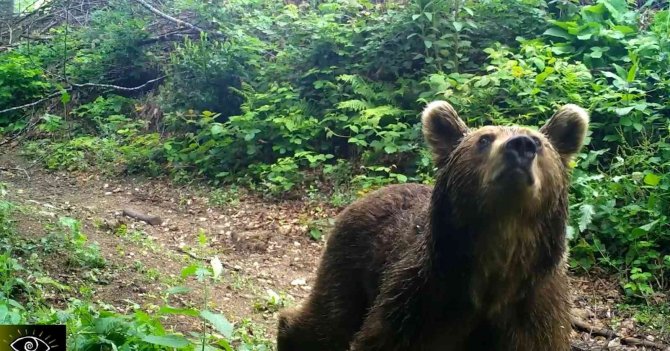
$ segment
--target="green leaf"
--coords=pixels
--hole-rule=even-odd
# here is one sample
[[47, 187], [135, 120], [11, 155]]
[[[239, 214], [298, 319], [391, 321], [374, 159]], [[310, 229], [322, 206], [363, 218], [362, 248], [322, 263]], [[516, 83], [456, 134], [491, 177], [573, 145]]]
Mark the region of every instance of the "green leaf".
[[424, 14], [429, 21], [432, 21], [433, 17], [433, 14], [430, 12], [424, 12]]
[[244, 139], [246, 141], [250, 141], [255, 138], [256, 133], [252, 132], [245, 134]]
[[643, 180], [645, 184], [652, 186], [656, 186], [660, 183], [660, 179], [662, 179], [657, 175], [652, 173], [648, 173], [644, 178]]
[[553, 27], [555, 28], [549, 28], [542, 34], [545, 35], [563, 38], [569, 40], [573, 39], [572, 38], [566, 31], [560, 28]]
[[545, 63], [543, 59], [542, 58], [534, 57], [535, 58], [531, 58], [530, 60], [539, 70], [544, 71], [545, 67]]
[[71, 97], [69, 93], [67, 91], [63, 90], [61, 93], [61, 98], [60, 100], [62, 104], [66, 104], [71, 101]]
[[184, 278], [188, 277], [189, 276], [195, 275], [199, 267], [195, 264], [192, 264], [182, 269], [181, 273], [181, 277]]
[[394, 145], [387, 145], [384, 147], [384, 151], [388, 154], [391, 154], [397, 152], [398, 150], [398, 148]]
[[212, 135], [218, 135], [222, 133], [223, 133], [224, 128], [223, 128], [222, 124], [218, 123], [214, 123], [216, 124], [213, 124], [210, 130], [210, 131]]
[[627, 77], [627, 82], [633, 82], [635, 79], [637, 72], [638, 68], [638, 64], [636, 63], [632, 65], [629, 70], [626, 77]]
[[429, 40], [424, 40], [424, 44], [426, 48], [431, 48], [433, 46], [433, 42]]
[[582, 204], [580, 207], [580, 216], [578, 222], [578, 224], [580, 232], [583, 232], [588, 226], [592, 221], [595, 211], [593, 206], [588, 204]]
[[317, 241], [321, 240], [322, 236], [322, 232], [318, 229], [314, 228], [312, 228], [309, 233], [309, 234], [312, 239]]
[[622, 79], [628, 75], [628, 71], [627, 71], [622, 67], [621, 66], [616, 64], [611, 64], [613, 65], [616, 71], [618, 76]]
[[616, 114], [620, 116], [624, 116], [630, 113], [635, 107], [634, 106], [630, 106], [628, 107], [616, 108], [615, 111]]
[[592, 47], [591, 50], [590, 57], [595, 58], [601, 58], [603, 55], [604, 50], [600, 47]]
[[207, 321], [212, 324], [213, 327], [226, 338], [230, 338], [232, 334], [233, 330], [233, 326], [223, 315], [206, 310], [200, 311], [200, 316]]
[[625, 82], [623, 78], [614, 73], [607, 71], [602, 71], [602, 74], [607, 77], [610, 78], [611, 78], [617, 81]]
[[576, 49], [572, 46], [568, 45], [563, 45], [565, 46], [553, 46], [551, 49], [553, 53], [558, 55], [565, 54], [569, 54], [574, 52], [575, 50]]
[[185, 338], [181, 336], [175, 335], [168, 335], [164, 336], [154, 335], [144, 336], [143, 341], [151, 344], [163, 346], [175, 348], [183, 348], [191, 345], [190, 341]]
[[455, 21], [454, 23], [453, 21], [454, 30], [455, 28], [456, 32], [460, 32], [463, 28], [464, 26], [463, 22]]

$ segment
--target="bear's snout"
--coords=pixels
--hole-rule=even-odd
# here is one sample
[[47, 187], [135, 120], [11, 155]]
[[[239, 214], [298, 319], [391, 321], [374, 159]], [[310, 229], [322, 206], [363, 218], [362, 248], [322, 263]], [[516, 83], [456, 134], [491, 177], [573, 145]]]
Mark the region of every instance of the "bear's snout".
[[504, 156], [509, 166], [525, 168], [526, 169], [530, 167], [537, 154], [538, 146], [532, 138], [526, 135], [520, 135], [510, 138], [503, 147]]

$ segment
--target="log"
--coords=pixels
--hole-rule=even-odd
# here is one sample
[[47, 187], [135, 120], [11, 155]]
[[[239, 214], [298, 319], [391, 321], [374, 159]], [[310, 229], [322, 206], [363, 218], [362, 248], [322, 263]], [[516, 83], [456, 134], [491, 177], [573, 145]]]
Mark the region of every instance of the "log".
[[129, 217], [143, 221], [153, 226], [162, 224], [162, 219], [158, 216], [148, 215], [137, 211], [132, 209], [124, 209], [123, 211], [123, 215]]

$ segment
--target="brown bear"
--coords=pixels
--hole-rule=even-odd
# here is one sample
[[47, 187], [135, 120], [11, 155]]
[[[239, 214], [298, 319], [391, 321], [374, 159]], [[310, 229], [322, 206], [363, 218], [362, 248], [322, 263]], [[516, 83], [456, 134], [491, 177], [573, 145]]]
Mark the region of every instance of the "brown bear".
[[330, 237], [318, 271], [312, 293], [301, 308], [282, 312], [279, 318], [277, 351], [422, 351], [475, 350], [562, 351], [570, 349], [569, 289], [566, 272], [566, 223], [568, 210], [569, 162], [582, 146], [589, 120], [587, 112], [575, 105], [564, 105], [539, 131], [518, 127], [488, 126], [470, 131], [449, 103], [437, 101], [428, 105], [422, 114], [423, 132], [438, 168], [434, 187], [416, 184], [396, 185], [383, 188], [352, 204], [342, 212]]

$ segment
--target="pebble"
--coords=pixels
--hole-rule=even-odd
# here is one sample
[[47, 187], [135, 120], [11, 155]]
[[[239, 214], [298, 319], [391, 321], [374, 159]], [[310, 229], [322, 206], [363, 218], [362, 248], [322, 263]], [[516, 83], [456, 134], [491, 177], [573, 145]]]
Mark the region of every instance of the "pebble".
[[293, 286], [302, 286], [306, 285], [306, 279], [304, 278], [299, 278], [294, 280], [289, 283]]

